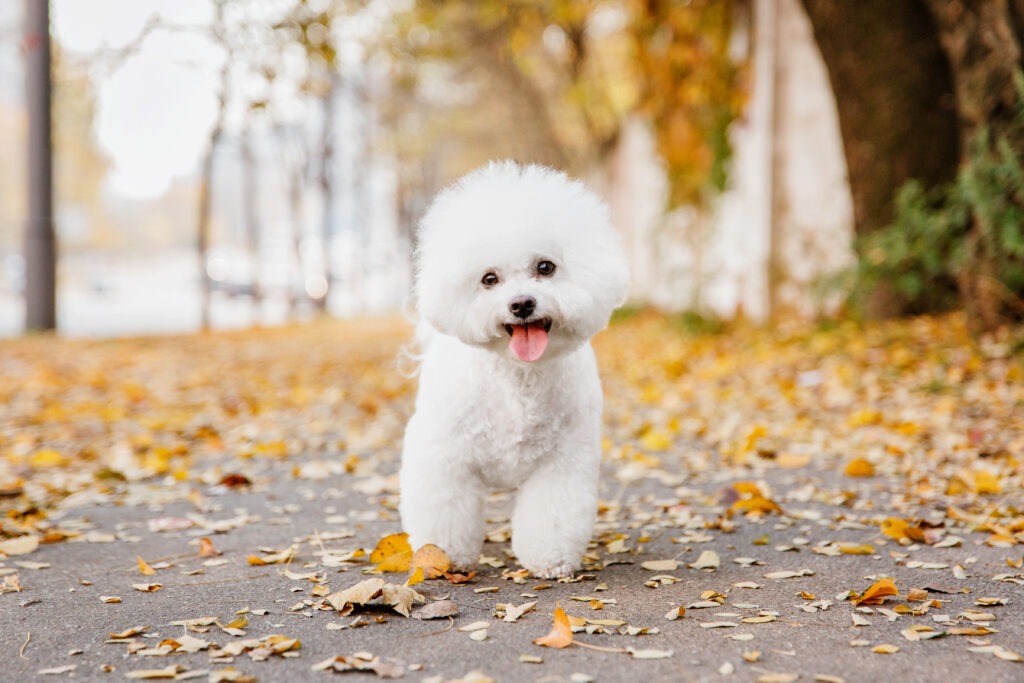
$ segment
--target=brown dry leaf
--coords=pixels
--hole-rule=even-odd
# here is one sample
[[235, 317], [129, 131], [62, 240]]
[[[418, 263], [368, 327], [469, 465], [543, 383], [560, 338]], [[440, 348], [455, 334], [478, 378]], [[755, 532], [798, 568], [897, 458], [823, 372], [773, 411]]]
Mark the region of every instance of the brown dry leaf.
[[40, 541], [40, 537], [35, 535], [26, 535], [0, 541], [0, 554], [8, 556], [23, 555], [33, 552], [38, 548]]
[[671, 572], [676, 570], [679, 565], [678, 561], [671, 559], [665, 560], [651, 560], [643, 562], [640, 566], [645, 570], [661, 572]]
[[537, 602], [531, 601], [518, 606], [511, 604], [507, 604], [499, 605], [504, 613], [503, 621], [510, 623], [514, 623], [523, 615], [535, 609]]
[[928, 600], [928, 591], [921, 589], [912, 589], [907, 592], [906, 600], [912, 602], [922, 602]]
[[402, 586], [394, 584], [385, 584], [382, 589], [382, 596], [384, 603], [391, 607], [396, 611], [406, 617], [409, 617], [413, 603], [425, 603], [425, 597], [413, 589], [406, 586]]
[[177, 665], [173, 665], [160, 669], [147, 669], [131, 671], [125, 673], [125, 678], [145, 680], [161, 680], [174, 679], [181, 673], [185, 671], [184, 667]]
[[445, 551], [436, 545], [426, 544], [420, 548], [412, 555], [411, 566], [414, 569], [422, 569], [424, 579], [432, 579], [441, 578], [450, 568], [451, 563], [449, 558]]
[[477, 576], [477, 571], [471, 571], [466, 573], [457, 573], [445, 572], [444, 577], [452, 584], [457, 585], [467, 583]]
[[669, 650], [641, 649], [627, 648], [627, 651], [633, 659], [663, 659], [671, 657], [673, 655], [673, 651]]
[[711, 550], [704, 550], [695, 562], [690, 564], [689, 567], [695, 569], [708, 569], [714, 571], [718, 569], [720, 565], [720, 559], [717, 553]]
[[221, 555], [220, 551], [216, 550], [213, 543], [209, 537], [201, 537], [199, 540], [199, 545], [200, 549], [199, 551], [200, 557], [209, 558]]
[[314, 672], [329, 671], [343, 673], [352, 671], [373, 673], [383, 679], [391, 679], [404, 677], [405, 667], [395, 664], [388, 664], [383, 662], [378, 658], [369, 653], [356, 653], [350, 656], [336, 656], [314, 664], [311, 668]]
[[298, 545], [293, 545], [282, 551], [274, 553], [269, 553], [263, 556], [249, 555], [247, 558], [247, 564], [254, 566], [260, 566], [274, 564], [285, 564], [291, 561], [294, 557], [298, 549]]
[[871, 605], [883, 604], [885, 597], [898, 595], [898, 591], [895, 584], [891, 578], [884, 578], [877, 581], [873, 584], [861, 595], [851, 598], [851, 604], [856, 605], [866, 604]]
[[78, 667], [73, 664], [38, 670], [36, 674], [43, 675], [60, 675], [72, 672]]
[[163, 587], [163, 585], [158, 583], [136, 583], [131, 585], [133, 589], [142, 592], [155, 592], [161, 590]]
[[551, 631], [545, 636], [533, 640], [533, 643], [541, 646], [561, 649], [573, 644], [573, 636], [568, 617], [556, 600], [556, 607], [553, 617], [553, 625]]
[[851, 477], [871, 477], [875, 475], [875, 469], [874, 464], [864, 458], [855, 458], [847, 463], [844, 469], [844, 475]]
[[412, 549], [408, 542], [408, 534], [403, 532], [386, 536], [380, 540], [370, 556], [370, 562], [376, 564], [376, 571], [385, 573], [409, 571], [413, 554]]
[[352, 612], [354, 606], [367, 604], [380, 595], [386, 582], [380, 578], [371, 578], [358, 583], [351, 587], [337, 592], [328, 596], [327, 601], [343, 616]]
[[412, 616], [418, 619], [424, 620], [458, 616], [459, 612], [459, 608], [456, 602], [452, 600], [442, 600], [430, 603], [414, 612]]

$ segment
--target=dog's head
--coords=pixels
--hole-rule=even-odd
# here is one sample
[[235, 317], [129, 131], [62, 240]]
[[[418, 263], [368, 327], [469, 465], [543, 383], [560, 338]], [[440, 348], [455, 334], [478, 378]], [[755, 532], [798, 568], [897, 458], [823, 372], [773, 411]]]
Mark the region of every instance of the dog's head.
[[416, 292], [419, 311], [435, 328], [468, 344], [486, 347], [524, 363], [551, 358], [573, 350], [607, 325], [610, 313], [626, 299], [629, 275], [623, 247], [609, 221], [607, 207], [581, 184], [558, 172], [536, 165], [522, 167], [512, 162], [495, 162], [468, 175], [438, 195], [420, 225], [416, 255]]

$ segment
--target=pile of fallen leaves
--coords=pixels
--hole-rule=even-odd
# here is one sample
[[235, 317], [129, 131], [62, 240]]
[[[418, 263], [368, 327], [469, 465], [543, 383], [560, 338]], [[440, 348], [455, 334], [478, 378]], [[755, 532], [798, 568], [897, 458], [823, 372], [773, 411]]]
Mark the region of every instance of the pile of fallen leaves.
[[[494, 518], [478, 568], [453, 568], [442, 547], [411, 548], [402, 533], [339, 548], [330, 544], [356, 537], [353, 529], [325, 531], [244, 555], [243, 565], [274, 566], [305, 595], [287, 611], [309, 617], [325, 612], [348, 620], [327, 625], [336, 631], [386, 623], [381, 611], [426, 620], [456, 618], [468, 594], [478, 606], [504, 584], [532, 591], [491, 605], [491, 619], [456, 626], [471, 641], [484, 642], [497, 625], [543, 610], [544, 627], [519, 662], [540, 664], [544, 648], [587, 648], [642, 659], [670, 659], [673, 649], [619, 644], [664, 635], [659, 627], [615, 615], [621, 596], [600, 575], [615, 564], [637, 565], [631, 578], [639, 591], [660, 591], [689, 577], [722, 576], [738, 568], [743, 580], [701, 590], [699, 600], [671, 599], [643, 618], [728, 633], [738, 643], [755, 639], [749, 628], [848, 603], [853, 629], [870, 626], [872, 617], [911, 622], [900, 633], [908, 643], [962, 635], [976, 652], [1019, 663], [1019, 653], [985, 639], [1005, 596], [965, 597], [960, 583], [979, 567], [976, 556], [919, 559], [921, 548], [949, 553], [971, 542], [991, 553], [1014, 549], [988, 577], [1000, 587], [1024, 585], [1020, 552], [1024, 531], [1024, 329], [1009, 329], [984, 340], [971, 339], [960, 316], [872, 324], [762, 328], [739, 324], [720, 334], [689, 335], [670, 317], [645, 313], [616, 323], [596, 341], [606, 393], [605, 467], [615, 488], [660, 492], [602, 499], [597, 530], [580, 575], [558, 581], [560, 602], [538, 609], [539, 593], [555, 586], [531, 581], [507, 551], [508, 518]], [[187, 501], [196, 512], [147, 520], [148, 532], [228, 533], [255, 520], [243, 512], [216, 520], [205, 496], [212, 490], [248, 489], [261, 462], [296, 479], [332, 481], [372, 501], [368, 519], [394, 521], [395, 470], [416, 383], [399, 371], [399, 356], [412, 331], [401, 322], [346, 323], [323, 321], [303, 326], [185, 337], [92, 341], [41, 337], [0, 341], [0, 592], [21, 592], [19, 573], [49, 566], [26, 558], [43, 545], [67, 541], [112, 542], [121, 537], [79, 525], [65, 512], [94, 503], [137, 503], [135, 490], [148, 486], [144, 503]], [[209, 616], [171, 622], [185, 631], [170, 637], [133, 629], [109, 637], [133, 658], [208, 653], [211, 665], [228, 665], [243, 654], [253, 660], [297, 657], [302, 643], [290, 635], [247, 636], [248, 615], [225, 622]], [[817, 572], [799, 564], [801, 549], [822, 557], [867, 555], [886, 567], [863, 586], [843, 585], [823, 596], [799, 589], [799, 604], [762, 606], [740, 596], [782, 582], [810, 581]], [[140, 556], [131, 590], [155, 594], [163, 588], [160, 576], [175, 567], [189, 575], [215, 571], [229, 563], [204, 535], [186, 559], [149, 562]], [[362, 651], [319, 661], [318, 672], [370, 672], [382, 677], [401, 676], [403, 668]], [[769, 473], [824, 471], [826, 483], [771, 490]], [[191, 677], [178, 663], [134, 672], [136, 678]], [[896, 571], [940, 572], [947, 578], [897, 585]], [[757, 533], [748, 549], [720, 541], [744, 525]], [[899, 652], [899, 646], [857, 638], [849, 644], [883, 655]], [[351, 569], [370, 576], [331, 586], [331, 578]], [[645, 548], [659, 535], [674, 552], [656, 555]], [[210, 680], [245, 680], [233, 670], [220, 670]], [[974, 602], [955, 613], [946, 595]], [[742, 658], [753, 666], [763, 655], [751, 649]], [[760, 680], [793, 680], [792, 674], [765, 674]], [[100, 601], [116, 605], [123, 598], [106, 594]], [[586, 640], [608, 635], [615, 646]]]
[[[664, 316], [645, 314], [615, 324], [596, 341], [607, 395], [605, 452], [624, 482], [657, 473], [666, 452], [693, 473], [726, 466], [750, 470], [825, 465], [852, 477], [887, 475], [903, 478], [907, 492], [922, 497], [964, 496], [964, 518], [990, 530], [996, 543], [1016, 544], [1024, 527], [1019, 511], [999, 508], [1002, 494], [1024, 488], [1024, 330], [1014, 328], [980, 341], [970, 337], [961, 315], [862, 325], [847, 322], [819, 328], [805, 325], [770, 330], [741, 324], [722, 334], [691, 335]], [[0, 341], [0, 505], [0, 543], [34, 533], [42, 543], [61, 541], [68, 533], [47, 526], [47, 511], [64, 499], [114, 491], [124, 482], [162, 478], [164, 483], [246, 485], [245, 477], [212, 465], [218, 457], [283, 459], [307, 453], [325, 458], [295, 476], [327, 477], [397, 456], [404, 422], [410, 413], [414, 382], [399, 371], [399, 357], [411, 334], [407, 324], [397, 321], [346, 323], [325, 321], [310, 325], [195, 336], [94, 341], [39, 337]], [[773, 501], [749, 491], [736, 492], [738, 512], [773, 512]], [[885, 531], [895, 538], [926, 539], [929, 530], [896, 518]]]

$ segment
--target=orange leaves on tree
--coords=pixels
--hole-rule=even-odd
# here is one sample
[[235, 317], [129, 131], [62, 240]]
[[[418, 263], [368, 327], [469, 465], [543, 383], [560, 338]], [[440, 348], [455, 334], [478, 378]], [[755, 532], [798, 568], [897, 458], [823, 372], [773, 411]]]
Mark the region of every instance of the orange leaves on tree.
[[534, 644], [546, 647], [555, 648], [565, 648], [573, 643], [573, 636], [568, 616], [557, 601], [553, 619], [553, 626], [550, 632], [545, 636], [533, 640]]
[[898, 591], [893, 580], [889, 578], [884, 578], [877, 581], [868, 588], [863, 594], [851, 598], [852, 605], [874, 605], [883, 604], [885, 597], [898, 595]]
[[408, 533], [390, 534], [382, 538], [370, 555], [370, 562], [376, 564], [375, 571], [387, 573], [409, 571], [413, 555], [413, 551], [408, 541]]

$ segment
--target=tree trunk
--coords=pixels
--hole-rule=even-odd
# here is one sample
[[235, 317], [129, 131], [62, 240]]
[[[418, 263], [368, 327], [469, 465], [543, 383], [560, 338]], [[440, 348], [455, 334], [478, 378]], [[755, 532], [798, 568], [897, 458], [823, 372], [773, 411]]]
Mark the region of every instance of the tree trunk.
[[321, 311], [326, 310], [334, 283], [333, 262], [333, 248], [334, 229], [337, 211], [336, 204], [336, 187], [335, 148], [336, 140], [335, 121], [337, 109], [337, 98], [340, 87], [340, 76], [333, 69], [329, 76], [329, 86], [322, 100], [323, 121], [320, 146], [321, 151], [320, 185], [322, 196], [322, 240], [324, 277], [327, 284], [327, 292], [323, 298], [317, 300], [316, 304]]
[[[829, 0], [803, 0], [835, 92], [853, 202], [855, 233], [860, 236], [888, 225], [892, 221], [895, 191], [908, 179], [919, 179], [928, 188], [949, 181], [955, 176], [960, 150], [952, 73], [942, 49], [934, 21], [924, 0], [860, 0], [844, 2]], [[899, 299], [882, 287], [868, 306], [871, 316], [889, 316], [901, 313]]]
[[25, 331], [55, 330], [56, 326], [56, 250], [53, 214], [53, 158], [51, 116], [51, 54], [49, 8], [49, 0], [26, 0], [24, 40], [25, 58], [26, 100], [28, 127], [28, 201], [27, 205], [28, 215], [25, 227]]
[[[961, 142], [965, 155], [968, 141], [983, 127], [987, 127], [993, 138], [1010, 133], [1010, 124], [1016, 114], [1018, 96], [1014, 80], [1014, 73], [1022, 67], [1022, 27], [1018, 22], [1024, 20], [1024, 2], [1016, 2], [1017, 15], [1006, 0], [974, 0], [967, 2], [956, 0], [926, 0], [938, 29], [939, 38], [954, 73], [956, 107], [960, 122]], [[1011, 140], [1018, 145], [1024, 141]]]
[[261, 319], [263, 296], [260, 252], [261, 232], [257, 170], [257, 162], [253, 149], [251, 130], [247, 129], [242, 132], [240, 149], [242, 165], [242, 207], [248, 255], [252, 270], [250, 276], [252, 291], [253, 322], [258, 325]]

